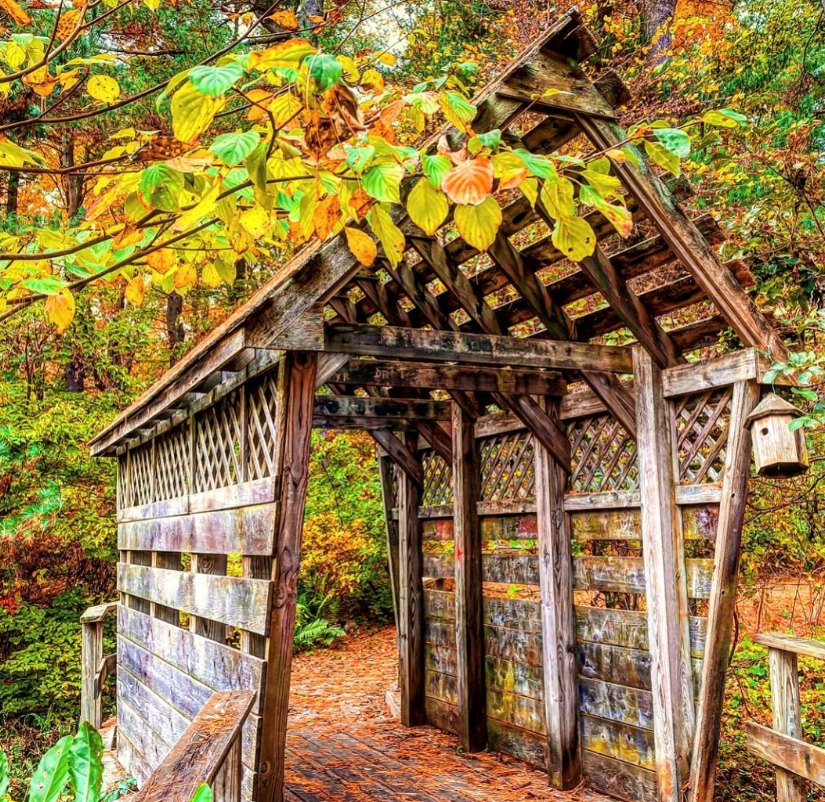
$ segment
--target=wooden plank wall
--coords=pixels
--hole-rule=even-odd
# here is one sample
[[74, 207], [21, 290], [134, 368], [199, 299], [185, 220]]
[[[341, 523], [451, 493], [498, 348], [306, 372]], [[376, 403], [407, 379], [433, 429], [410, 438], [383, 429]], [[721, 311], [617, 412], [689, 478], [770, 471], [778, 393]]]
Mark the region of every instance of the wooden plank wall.
[[[271, 574], [278, 509], [275, 472], [277, 367], [226, 394], [198, 402], [189, 418], [150, 440], [134, 442], [119, 455], [118, 488], [118, 587], [122, 599], [118, 617], [118, 758], [142, 783], [163, 760], [214, 691], [251, 689], [260, 692], [267, 680], [264, 647], [268, 634], [273, 585]], [[255, 792], [262, 710], [259, 698], [243, 731], [243, 799], [251, 800]]]
[[[567, 422], [574, 457], [566, 501], [573, 541], [582, 760], [584, 774], [593, 787], [630, 802], [654, 802], [658, 797], [646, 597], [635, 443], [608, 414], [599, 412]], [[547, 768], [537, 536], [531, 437], [510, 422], [506, 431], [480, 439], [481, 491], [478, 507], [482, 534], [488, 730], [489, 745], [543, 769]], [[685, 563], [690, 611], [690, 643], [695, 695], [698, 695], [707, 630], [707, 601], [711, 594], [713, 562], [731, 393], [724, 387], [676, 397], [669, 401], [679, 485], [676, 493], [685, 539]], [[456, 682], [454, 551], [450, 468], [434, 452], [422, 451], [425, 486], [421, 510], [424, 584], [426, 718], [430, 724], [455, 732], [459, 724]]]

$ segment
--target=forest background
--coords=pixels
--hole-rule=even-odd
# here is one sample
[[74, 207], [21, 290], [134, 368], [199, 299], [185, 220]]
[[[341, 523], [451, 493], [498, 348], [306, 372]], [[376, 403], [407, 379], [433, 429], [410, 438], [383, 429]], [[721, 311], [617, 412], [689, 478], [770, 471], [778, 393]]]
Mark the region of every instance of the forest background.
[[[90, 458], [84, 443], [261, 285], [289, 252], [285, 248], [221, 261], [222, 270], [144, 286], [121, 274], [74, 293], [71, 323], [62, 318], [60, 306], [33, 305], [0, 322], [0, 744], [25, 776], [44, 747], [75, 727], [79, 696], [79, 614], [85, 607], [114, 597], [116, 552], [114, 463]], [[820, 0], [587, 0], [578, 4], [600, 44], [592, 70], [617, 69], [634, 95], [621, 114], [624, 125], [664, 118], [675, 126], [712, 108], [731, 108], [748, 118], [736, 131], [703, 130], [682, 165], [695, 190], [690, 207], [712, 212], [726, 229], [725, 257], [745, 259], [753, 274], [752, 298], [769, 312], [796, 354], [790, 367], [806, 386], [797, 399], [808, 408], [808, 434], [814, 453], [824, 453], [818, 426], [824, 416], [819, 396], [825, 315], [825, 6]], [[770, 786], [770, 774], [746, 756], [740, 732], [743, 717], [764, 716], [767, 682], [765, 653], [748, 639], [758, 627], [793, 628], [798, 635], [821, 636], [825, 622], [825, 500], [819, 491], [825, 472], [816, 458], [810, 474], [794, 482], [753, 482], [747, 520], [739, 637], [728, 694], [719, 790], [721, 799], [754, 800]], [[479, 87], [570, 3], [535, 0], [450, 0], [347, 3], [309, 0], [268, 25], [262, 36], [308, 27], [325, 49], [356, 54], [377, 53], [372, 80], [407, 90], [436, 75], [457, 74], [469, 90]], [[363, 433], [315, 433], [296, 644], [302, 648], [327, 644], [350, 628], [379, 625], [392, 620], [380, 492], [372, 440]], [[25, 125], [7, 135], [53, 168], [47, 176], [0, 169], [0, 244], [30, 228], [55, 229], [84, 217], [95, 200], [95, 182], [72, 165], [93, 162], [112, 150], [114, 132], [163, 128], [154, 103], [147, 100], [76, 122]], [[122, 92], [136, 95], [235, 39], [249, 12], [262, 12], [254, 0], [179, 0], [164, 5], [146, 1], [109, 5], [107, 33], [77, 40], [64, 58], [110, 52]], [[8, 124], [39, 117], [51, 102], [43, 85], [31, 80], [22, 91], [0, 83], [0, 151]], [[825, 684], [803, 660], [805, 734], [814, 741], [825, 739]], [[16, 14], [47, 7], [37, 0], [21, 5], [0, 0], [0, 29], [14, 30]], [[737, 347], [730, 336], [699, 356]], [[2, 69], [10, 68], [8, 44], [0, 53]]]

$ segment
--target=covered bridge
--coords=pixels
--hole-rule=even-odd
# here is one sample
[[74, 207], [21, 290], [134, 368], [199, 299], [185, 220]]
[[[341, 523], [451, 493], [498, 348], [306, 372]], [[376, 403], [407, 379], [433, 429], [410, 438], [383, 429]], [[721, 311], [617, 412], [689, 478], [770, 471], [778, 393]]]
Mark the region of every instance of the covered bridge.
[[[598, 211], [588, 217], [600, 240], [593, 256], [572, 264], [552, 246], [546, 211], [523, 197], [503, 199], [504, 223], [488, 254], [479, 254], [447, 226], [434, 238], [399, 217], [408, 250], [396, 269], [380, 256], [374, 271], [359, 266], [342, 237], [303, 248], [250, 300], [93, 440], [93, 453], [118, 459], [118, 758], [142, 782], [147, 781], [215, 690], [251, 690], [255, 696], [239, 749], [243, 800], [280, 802], [302, 529], [312, 428], [365, 428], [378, 442], [397, 612], [402, 726], [430, 724], [456, 733], [464, 750], [498, 749], [546, 770], [551, 785], [568, 790], [580, 782], [627, 802], [677, 802], [686, 786], [694, 802], [711, 801], [751, 449], [745, 420], [761, 399], [762, 353], [782, 356], [784, 346], [742, 289], [750, 278], [743, 264], [722, 262], [716, 249], [724, 234], [708, 214], [689, 219], [674, 196], [689, 189], [669, 186], [645, 162], [613, 164], [642, 237], [622, 242]], [[476, 133], [499, 128], [534, 152], [605, 152], [625, 138], [614, 117], [627, 92], [614, 74], [592, 83], [579, 66], [595, 52], [595, 42], [574, 10], [561, 18], [476, 97]], [[730, 329], [745, 349], [699, 363], [686, 357]], [[227, 555], [242, 554], [242, 577], [226, 575]], [[612, 331], [631, 345], [603, 345]], [[672, 326], [686, 308], [693, 322]]]

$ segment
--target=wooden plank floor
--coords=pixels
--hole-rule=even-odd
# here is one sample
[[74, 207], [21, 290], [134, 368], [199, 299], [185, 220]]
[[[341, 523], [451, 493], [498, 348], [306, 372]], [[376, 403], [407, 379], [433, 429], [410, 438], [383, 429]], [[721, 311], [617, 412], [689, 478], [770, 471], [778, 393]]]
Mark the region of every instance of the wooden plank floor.
[[461, 754], [456, 737], [430, 727], [404, 728], [391, 716], [385, 702], [385, 691], [393, 684], [396, 674], [394, 631], [386, 630], [348, 640], [340, 648], [298, 655], [293, 668], [286, 774], [287, 802], [525, 802], [604, 802], [606, 797], [584, 790], [563, 793], [548, 788], [547, 775], [507, 756], [491, 752], [474, 755]]

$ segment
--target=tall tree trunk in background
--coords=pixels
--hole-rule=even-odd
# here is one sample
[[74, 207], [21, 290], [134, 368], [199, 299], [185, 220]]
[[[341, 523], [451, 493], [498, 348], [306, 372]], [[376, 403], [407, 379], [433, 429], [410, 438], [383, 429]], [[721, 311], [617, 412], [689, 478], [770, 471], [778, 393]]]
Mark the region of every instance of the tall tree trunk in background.
[[74, 357], [66, 364], [65, 372], [66, 388], [68, 392], [77, 393], [82, 393], [85, 389], [85, 366], [81, 357]]
[[[82, 192], [83, 180], [81, 176], [73, 175], [67, 175], [64, 179], [64, 189], [67, 219], [71, 220], [75, 217], [80, 208], [82, 201]], [[75, 143], [73, 134], [67, 131], [62, 134], [60, 160], [62, 168], [75, 167]]]
[[166, 322], [168, 343], [170, 351], [170, 366], [174, 365], [177, 359], [177, 346], [183, 342], [185, 337], [185, 331], [183, 323], [180, 319], [183, 303], [183, 297], [178, 293], [174, 291], [167, 296]]
[[19, 194], [20, 178], [20, 174], [15, 172], [9, 172], [8, 177], [6, 207], [6, 215], [11, 216], [16, 215], [18, 211]]
[[651, 49], [649, 58], [654, 61], [660, 61], [663, 53], [669, 49], [672, 43], [672, 34], [670, 28], [675, 12], [676, 0], [640, 0], [639, 4], [643, 20], [645, 38], [648, 42], [656, 38], [656, 41]]

